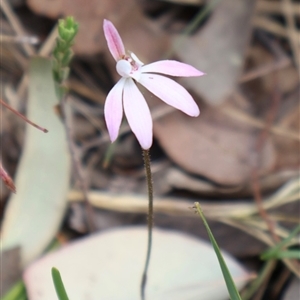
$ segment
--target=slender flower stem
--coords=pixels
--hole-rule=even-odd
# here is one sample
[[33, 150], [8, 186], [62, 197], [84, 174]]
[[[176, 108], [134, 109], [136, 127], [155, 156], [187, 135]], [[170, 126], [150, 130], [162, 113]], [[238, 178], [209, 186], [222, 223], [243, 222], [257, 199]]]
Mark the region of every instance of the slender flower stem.
[[153, 219], [153, 183], [151, 170], [150, 155], [149, 150], [143, 150], [143, 156], [146, 175], [147, 184], [148, 190], [148, 241], [146, 258], [141, 284], [141, 300], [145, 300], [145, 289], [147, 281], [147, 274], [150, 260], [152, 245], [152, 241]]

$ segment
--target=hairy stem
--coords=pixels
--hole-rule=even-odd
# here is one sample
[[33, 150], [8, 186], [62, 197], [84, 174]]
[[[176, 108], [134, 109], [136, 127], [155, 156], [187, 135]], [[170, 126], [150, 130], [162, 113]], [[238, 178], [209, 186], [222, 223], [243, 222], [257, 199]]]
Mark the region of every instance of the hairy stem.
[[153, 219], [153, 185], [151, 169], [150, 158], [149, 150], [143, 150], [143, 156], [146, 175], [147, 184], [148, 190], [148, 238], [147, 251], [146, 258], [141, 284], [141, 300], [145, 300], [145, 291], [147, 280], [147, 274], [150, 260], [152, 245], [152, 241]]

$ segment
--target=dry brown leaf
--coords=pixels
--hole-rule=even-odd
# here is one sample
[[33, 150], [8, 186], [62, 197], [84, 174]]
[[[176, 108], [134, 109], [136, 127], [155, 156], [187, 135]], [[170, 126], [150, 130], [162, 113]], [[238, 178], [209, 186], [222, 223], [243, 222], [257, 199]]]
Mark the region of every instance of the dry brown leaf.
[[[197, 176], [193, 176], [185, 172], [178, 168], [169, 168], [165, 176], [166, 176], [165, 180], [170, 187], [178, 189], [191, 191], [199, 195], [203, 195], [207, 197], [221, 197], [232, 198], [249, 197], [253, 196], [253, 186], [251, 181], [246, 182], [246, 183], [239, 186], [229, 187], [223, 187], [215, 184]], [[297, 170], [284, 170], [261, 177], [259, 182], [261, 191], [264, 194], [274, 190], [289, 180], [296, 177], [298, 174]]]
[[[299, 149], [300, 145], [298, 141], [276, 137], [274, 135], [274, 141], [278, 154], [277, 168], [282, 169], [290, 169], [299, 170], [300, 162], [300, 156]], [[299, 104], [295, 104], [295, 102], [299, 102], [299, 92], [297, 97], [293, 99], [295, 101], [289, 101], [289, 104], [286, 98], [286, 103], [290, 105], [289, 109], [281, 121], [283, 123], [287, 123], [288, 126], [286, 126], [288, 130], [300, 133], [300, 108]]]
[[100, 1], [96, 0], [83, 1], [85, 0], [69, 0], [65, 1], [57, 0], [27, 0], [27, 4], [32, 10], [38, 14], [44, 15], [51, 18], [58, 18], [62, 16], [72, 15], [79, 24], [79, 30], [74, 47], [75, 53], [83, 55], [89, 55], [104, 51], [108, 51], [102, 28], [103, 19], [108, 19], [113, 22], [122, 37], [127, 49], [137, 53], [144, 53], [138, 57], [146, 62], [157, 59], [165, 51], [168, 44], [168, 40], [165, 35], [159, 32], [155, 26], [148, 21], [143, 15], [139, 6], [135, 0], [126, 0], [126, 6], [123, 0], [113, 0], [115, 1], [105, 0]]
[[242, 69], [244, 53], [248, 44], [251, 28], [251, 22], [253, 10], [256, 1], [250, 0], [242, 1], [238, 0], [223, 1], [217, 6], [208, 22], [202, 30], [193, 36], [187, 37], [177, 47], [177, 54], [181, 60], [196, 67], [208, 75], [200, 79], [199, 78], [184, 80], [187, 86], [191, 88], [204, 98], [210, 104], [218, 104], [226, 99], [236, 86], [238, 78]]
[[[299, 74], [297, 70], [294, 65], [290, 64], [285, 66], [285, 67], [278, 70], [277, 73], [278, 78], [276, 83], [280, 92], [283, 93], [288, 93], [295, 89], [299, 84]], [[266, 48], [261, 45], [254, 45], [249, 52], [249, 59], [252, 65], [252, 69], [258, 68], [264, 66], [268, 66], [275, 65], [280, 59], [279, 57], [275, 57]], [[259, 78], [263, 91], [260, 91], [260, 95], [263, 97], [272, 93], [274, 89], [274, 74], [271, 73]]]
[[[191, 118], [179, 112], [175, 112], [164, 117], [158, 120], [154, 123], [154, 132], [161, 145], [170, 157], [174, 161], [185, 170], [194, 174], [203, 176], [221, 185], [237, 185], [242, 184], [247, 181], [255, 165], [256, 157], [255, 145], [257, 138], [256, 132], [250, 125], [244, 124], [229, 117], [222, 113], [221, 110], [214, 108], [207, 108], [202, 111], [200, 118]], [[266, 174], [274, 167], [275, 161], [275, 154], [273, 146], [269, 138], [267, 139], [261, 155], [260, 174]]]

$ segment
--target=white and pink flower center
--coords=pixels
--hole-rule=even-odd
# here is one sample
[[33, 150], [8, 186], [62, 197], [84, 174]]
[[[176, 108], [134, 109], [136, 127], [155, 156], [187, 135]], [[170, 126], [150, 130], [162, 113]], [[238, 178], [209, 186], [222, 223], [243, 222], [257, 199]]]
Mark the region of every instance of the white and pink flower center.
[[117, 60], [116, 69], [117, 71], [120, 76], [127, 78], [131, 77], [137, 81], [139, 81], [140, 76], [141, 72], [141, 67], [143, 64], [137, 57], [134, 53], [133, 53], [132, 52], [130, 56], [124, 55], [124, 57], [118, 61]]

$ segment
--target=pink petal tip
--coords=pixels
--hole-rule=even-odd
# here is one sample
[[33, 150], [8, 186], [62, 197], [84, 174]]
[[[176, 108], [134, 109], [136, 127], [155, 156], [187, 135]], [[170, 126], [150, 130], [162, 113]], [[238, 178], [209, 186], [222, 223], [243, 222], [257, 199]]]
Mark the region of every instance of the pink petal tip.
[[121, 38], [117, 30], [113, 24], [113, 23], [108, 20], [104, 19], [103, 26], [104, 33], [108, 46], [110, 52], [116, 61], [120, 60], [125, 53], [125, 49]]

